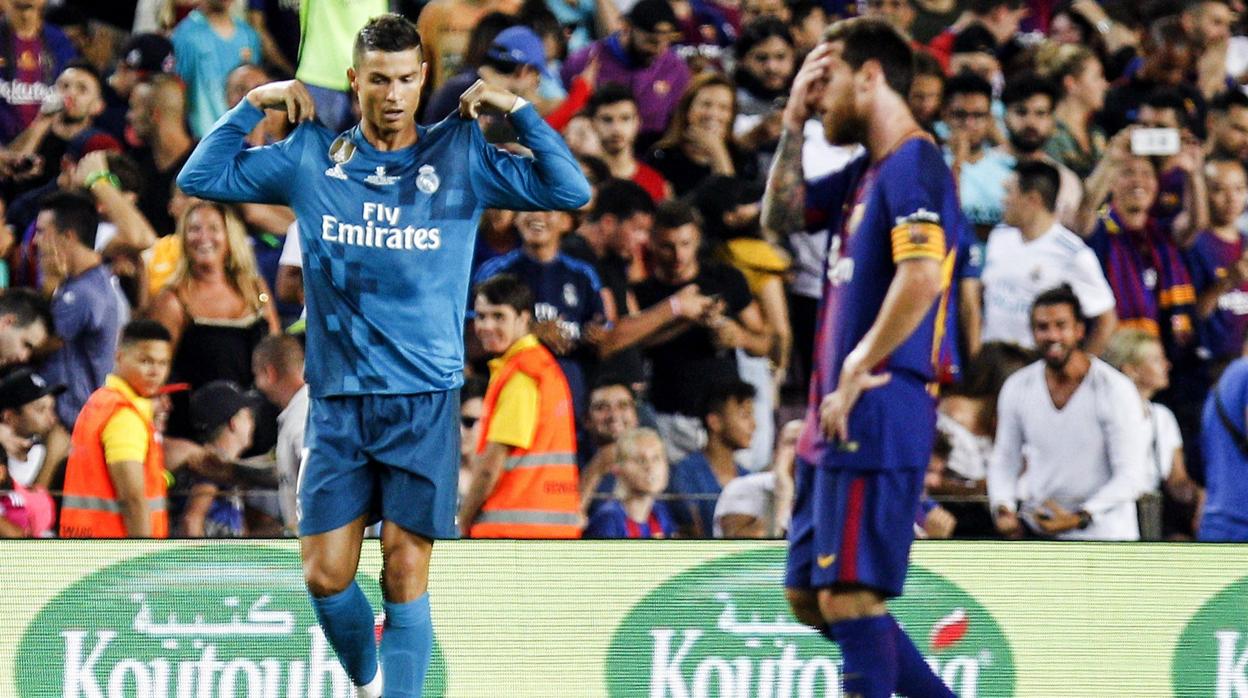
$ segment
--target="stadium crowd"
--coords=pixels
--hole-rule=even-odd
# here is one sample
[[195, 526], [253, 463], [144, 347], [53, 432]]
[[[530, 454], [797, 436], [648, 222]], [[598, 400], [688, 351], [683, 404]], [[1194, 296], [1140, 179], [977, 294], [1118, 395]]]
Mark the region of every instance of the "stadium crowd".
[[[595, 190], [580, 212], [487, 210], [478, 232], [464, 332], [468, 358], [461, 398], [460, 524], [466, 535], [490, 535], [471, 523], [493, 488], [522, 486], [485, 468], [492, 445], [542, 453], [549, 489], [568, 495], [582, 522], [561, 537], [782, 537], [792, 500], [795, 451], [807, 400], [818, 297], [849, 234], [821, 225], [819, 184], [859, 151], [827, 142], [818, 120], [793, 123], [787, 100], [795, 75], [829, 23], [853, 15], [879, 16], [911, 39], [916, 55], [910, 109], [947, 154], [965, 215], [962, 246], [948, 268], [952, 299], [947, 339], [934, 355], [943, 368], [937, 440], [915, 526], [924, 536], [1097, 539], [1231, 537], [1248, 527], [1248, 499], [1224, 463], [1248, 460], [1243, 430], [1248, 377], [1239, 367], [1248, 319], [1248, 13], [1242, 0], [464, 0], [303, 0], [162, 0], [108, 3], [0, 0], [0, 254], [4, 260], [0, 304], [0, 490], [0, 535], [45, 537], [85, 530], [83, 503], [113, 485], [121, 507], [167, 506], [167, 530], [141, 529], [150, 536], [280, 536], [296, 531], [298, 471], [309, 398], [303, 375], [300, 235], [290, 209], [262, 204], [229, 205], [185, 196], [174, 181], [198, 140], [257, 84], [296, 77], [310, 87], [321, 123], [341, 131], [356, 123], [345, 73], [355, 32], [370, 16], [394, 9], [417, 21], [430, 67], [421, 123], [456, 117], [459, 95], [479, 78], [529, 100], [565, 138]], [[159, 450], [168, 497], [157, 505], [139, 481], [76, 482], [72, 457], [148, 467]], [[784, 147], [797, 147], [810, 204], [764, 187]], [[292, 129], [283, 112], [271, 111], [248, 138], [256, 147], [279, 141]], [[478, 118], [491, 143], [523, 154], [505, 117]], [[553, 369], [566, 379], [566, 401], [529, 377]], [[104, 411], [88, 398], [107, 385], [127, 408]], [[576, 441], [564, 444], [552, 424], [571, 412]], [[555, 361], [524, 364], [540, 344]]]

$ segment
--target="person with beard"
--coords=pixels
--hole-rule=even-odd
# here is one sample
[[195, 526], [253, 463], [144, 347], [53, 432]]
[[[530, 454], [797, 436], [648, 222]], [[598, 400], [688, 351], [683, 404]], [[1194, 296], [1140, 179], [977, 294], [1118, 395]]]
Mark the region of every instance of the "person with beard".
[[1043, 358], [1013, 374], [1004, 384], [999, 398], [996, 440], [988, 471], [988, 493], [996, 527], [1003, 536], [1014, 539], [1023, 537], [1026, 533], [1069, 540], [1139, 540], [1139, 528], [1135, 500], [1147, 484], [1146, 427], [1141, 410], [1123, 408], [1139, 404], [1139, 394], [1129, 378], [1081, 348], [1086, 326], [1077, 295], [1064, 285], [1039, 295], [1031, 309], [1033, 339]]
[[655, 142], [663, 133], [692, 76], [685, 63], [671, 48], [677, 29], [677, 18], [667, 0], [639, 0], [626, 15], [620, 30], [570, 55], [561, 68], [563, 84], [568, 85], [593, 62], [597, 62], [596, 84], [619, 83], [632, 91], [641, 115], [641, 127], [638, 139], [640, 149]]
[[1063, 226], [1074, 227], [1083, 194], [1082, 181], [1073, 171], [1048, 155], [1043, 149], [1057, 128], [1054, 111], [1057, 100], [1057, 87], [1052, 83], [1031, 73], [1012, 78], [1005, 86], [1002, 93], [1002, 102], [1005, 108], [1005, 122], [1009, 153], [1019, 162], [1030, 161], [1044, 162], [1056, 168], [1060, 181], [1054, 212]]
[[[843, 657], [842, 688], [847, 695], [953, 696], [890, 614], [885, 602], [902, 594], [926, 470], [935, 440], [935, 401], [927, 387], [937, 379], [951, 292], [949, 275], [964, 226], [953, 177], [938, 147], [914, 119], [906, 104], [914, 62], [908, 40], [882, 20], [859, 18], [835, 23], [796, 76], [785, 112], [785, 127], [768, 183], [769, 205], [798, 210], [803, 200], [825, 220], [830, 233], [809, 400], [798, 448], [795, 503], [790, 528], [785, 583], [787, 599], [795, 617], [838, 644]], [[805, 185], [801, 160], [802, 128], [812, 112], [821, 114], [827, 140], [835, 144], [861, 144], [866, 149], [841, 171]]]
[[191, 154], [196, 142], [186, 128], [186, 90], [180, 79], [172, 75], [158, 74], [134, 87], [130, 95], [130, 107], [125, 118], [140, 146], [132, 152], [135, 159], [149, 177], [150, 181], [139, 201], [139, 208], [160, 237], [169, 236], [174, 233], [177, 221], [169, 211], [169, 193], [176, 177]]
[[38, 115], [43, 101], [52, 94], [55, 79], [77, 55], [74, 45], [61, 29], [45, 21], [44, 12], [47, 0], [14, 0], [3, 4], [3, 17], [0, 21], [0, 45], [4, 48], [0, 68], [0, 135], [0, 142], [8, 142], [29, 126]]
[[796, 50], [791, 33], [784, 23], [773, 17], [762, 17], [746, 26], [734, 49], [739, 63], [733, 76], [737, 87], [737, 112], [733, 127], [733, 134], [744, 147], [757, 153], [761, 169], [765, 170], [769, 164], [782, 127], [783, 105], [796, 68]]
[[639, 110], [630, 90], [624, 86], [612, 83], [605, 85], [591, 96], [584, 112], [590, 119], [590, 123], [602, 146], [603, 160], [610, 170], [611, 177], [630, 181], [644, 188], [656, 204], [673, 197], [671, 185], [654, 169], [638, 160], [634, 150], [640, 125]]
[[1224, 92], [1210, 104], [1208, 124], [1209, 138], [1208, 143], [1209, 157], [1223, 159], [1232, 158], [1248, 166], [1248, 95], [1237, 89]]

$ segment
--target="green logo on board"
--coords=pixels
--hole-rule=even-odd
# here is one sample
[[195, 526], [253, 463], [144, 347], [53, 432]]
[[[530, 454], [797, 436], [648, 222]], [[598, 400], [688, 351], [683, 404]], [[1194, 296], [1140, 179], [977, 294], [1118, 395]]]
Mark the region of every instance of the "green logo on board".
[[[1173, 695], [1178, 696], [1215, 696], [1219, 698], [1248, 698], [1248, 606], [1245, 601], [1248, 597], [1248, 577], [1244, 577], [1224, 588], [1205, 602], [1188, 623], [1179, 636], [1174, 652], [1171, 673]], [[1228, 555], [1234, 549], [1227, 547]]]
[[[250, 697], [353, 698], [354, 689], [319, 627], [304, 589], [298, 555], [291, 551], [253, 544], [181, 547], [128, 559], [78, 580], [52, 599], [32, 620], [19, 644], [15, 665], [17, 693], [23, 698], [50, 697], [97, 698]], [[445, 695], [446, 664], [436, 643], [424, 695]], [[378, 585], [362, 576], [357, 579], [376, 610], [382, 609]]]
[[[609, 646], [605, 670], [608, 694], [615, 697], [647, 695], [653, 698], [700, 698], [712, 696], [768, 696], [774, 698], [839, 695], [839, 650], [818, 633], [792, 619], [782, 591], [785, 550], [772, 547], [719, 558], [680, 573], [655, 588], [630, 611], [616, 631]], [[962, 698], [1012, 696], [1015, 685], [1014, 659], [1003, 632], [991, 615], [969, 594], [942, 577], [919, 567], [910, 567], [904, 596], [890, 604], [892, 611], [940, 677]]]

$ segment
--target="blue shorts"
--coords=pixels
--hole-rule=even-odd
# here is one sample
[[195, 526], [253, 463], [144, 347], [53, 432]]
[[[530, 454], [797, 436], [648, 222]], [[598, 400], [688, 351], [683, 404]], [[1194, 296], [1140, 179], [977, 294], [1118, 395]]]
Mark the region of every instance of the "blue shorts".
[[459, 390], [404, 395], [372, 395], [311, 398], [305, 437], [305, 455], [298, 486], [300, 536], [306, 536], [335, 530], [365, 514], [369, 524], [382, 520], [390, 521], [411, 532], [433, 539], [458, 538], [455, 522], [460, 451]]

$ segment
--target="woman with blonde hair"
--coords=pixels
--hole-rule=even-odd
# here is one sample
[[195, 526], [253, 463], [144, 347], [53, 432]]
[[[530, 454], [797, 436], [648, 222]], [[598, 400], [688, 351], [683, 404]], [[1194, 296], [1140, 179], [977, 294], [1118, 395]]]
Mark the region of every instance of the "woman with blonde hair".
[[677, 197], [684, 196], [712, 175], [735, 176], [751, 182], [759, 179], [758, 161], [754, 156], [735, 142], [732, 132], [737, 112], [737, 97], [735, 85], [727, 78], [717, 73], [705, 73], [693, 79], [679, 102], [666, 132], [648, 156], [647, 162], [670, 182]]
[[1106, 146], [1106, 137], [1103, 131], [1092, 123], [1093, 116], [1102, 109], [1109, 86], [1100, 60], [1091, 49], [1078, 45], [1050, 43], [1043, 47], [1036, 56], [1040, 74], [1056, 84], [1061, 96], [1055, 108], [1056, 129], [1045, 148], [1047, 154], [1068, 167], [1082, 179], [1086, 179], [1101, 159]]
[[[252, 351], [262, 338], [281, 331], [269, 289], [257, 270], [257, 263], [241, 219], [228, 205], [198, 200], [183, 213], [176, 230], [182, 256], [169, 281], [149, 305], [148, 314], [167, 328], [173, 337], [174, 355], [170, 378], [172, 382], [189, 383], [192, 389], [216, 380], [229, 380], [243, 387], [250, 387], [254, 382], [251, 366]], [[169, 430], [177, 436], [191, 435], [186, 411], [175, 404]]]

